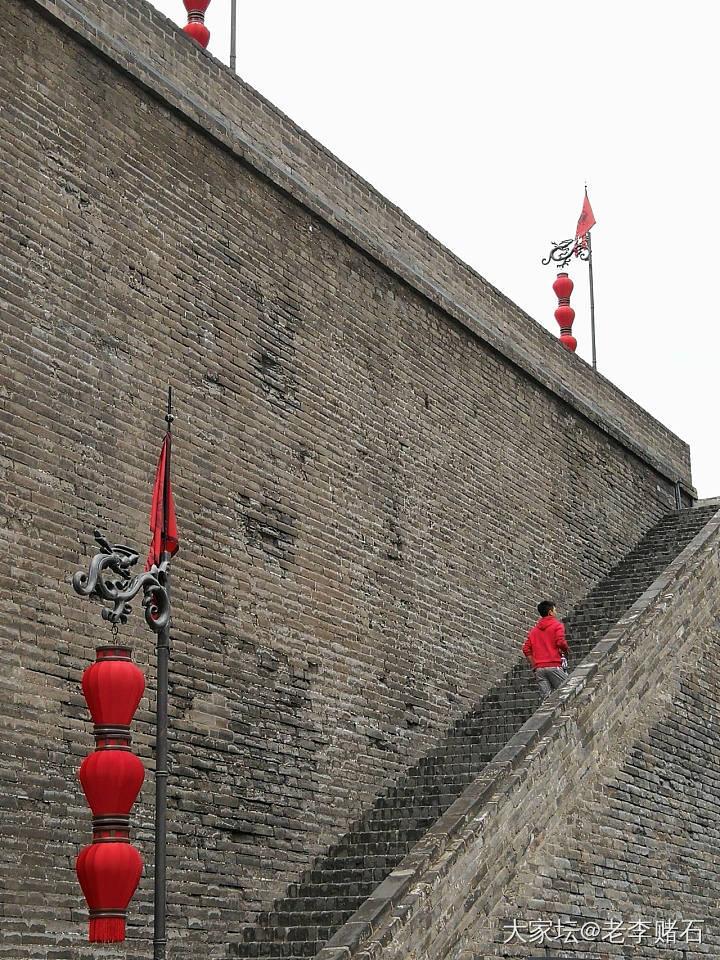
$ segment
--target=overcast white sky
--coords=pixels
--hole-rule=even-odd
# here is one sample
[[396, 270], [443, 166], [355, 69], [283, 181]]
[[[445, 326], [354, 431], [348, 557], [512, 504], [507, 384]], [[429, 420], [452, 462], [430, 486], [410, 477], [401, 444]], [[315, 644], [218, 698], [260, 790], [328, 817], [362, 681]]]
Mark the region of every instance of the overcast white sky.
[[[720, 389], [720, 331], [715, 259], [720, 211], [717, 103], [720, 58], [717, 53], [720, 6], [715, 0], [548, 3], [537, 0], [366, 0], [362, 2], [269, 0], [251, 4], [238, 0], [237, 73], [548, 329], [558, 334], [552, 285], [556, 268], [540, 265], [552, 242], [574, 235], [586, 183], [597, 222], [593, 235], [598, 370], [691, 445], [694, 482], [701, 498], [720, 496], [720, 446], [716, 438]], [[572, 300], [579, 356], [591, 361], [587, 265], [575, 260], [569, 271], [576, 285]], [[210, 53], [228, 63], [230, 0], [212, 0], [205, 20], [211, 32]], [[155, 6], [181, 26], [188, 22], [181, 0], [153, 0]]]

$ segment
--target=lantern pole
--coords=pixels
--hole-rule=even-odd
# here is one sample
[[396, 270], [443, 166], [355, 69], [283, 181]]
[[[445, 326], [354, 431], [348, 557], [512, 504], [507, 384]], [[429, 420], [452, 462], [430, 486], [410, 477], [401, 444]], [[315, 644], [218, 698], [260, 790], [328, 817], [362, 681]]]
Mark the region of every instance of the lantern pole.
[[592, 250], [591, 249], [591, 231], [587, 231], [587, 243], [589, 274], [589, 287], [590, 303], [591, 325], [592, 353], [592, 363], [593, 369], [597, 370], [596, 350], [595, 327], [594, 289], [593, 282]]
[[[156, 782], [155, 801], [155, 826], [154, 911], [154, 927], [153, 954], [154, 960], [166, 960], [166, 844], [168, 760], [167, 756], [168, 710], [167, 706], [168, 696], [169, 624], [157, 636], [157, 686], [156, 709], [156, 743], [155, 772]], [[169, 553], [163, 552], [160, 562], [168, 562], [168, 570], [166, 580], [166, 589], [169, 603], [170, 596], [169, 585]]]
[[[72, 576], [72, 586], [78, 595], [102, 602], [102, 618], [112, 626], [113, 636], [118, 632], [118, 624], [125, 624], [131, 611], [130, 601], [141, 593], [146, 623], [155, 634], [167, 633], [169, 624], [169, 603], [166, 585], [166, 566], [163, 562], [136, 576], [133, 569], [139, 558], [139, 553], [124, 544], [110, 544], [97, 529], [93, 534], [100, 549], [91, 560], [88, 574], [78, 571]], [[93, 865], [88, 862], [91, 858], [83, 851], [77, 861], [76, 869], [91, 911], [89, 938], [91, 942], [119, 942], [125, 939], [125, 911], [137, 883], [125, 889], [122, 903], [115, 902], [119, 896], [118, 891], [113, 890], [112, 902], [97, 904], [96, 884], [83, 884], [83, 880]], [[96, 739], [102, 733], [111, 746], [102, 749], [114, 749], [113, 743], [120, 738], [126, 747], [129, 740], [126, 726], [112, 726], [118, 723], [127, 724], [123, 721], [112, 721], [110, 726], [96, 723]], [[111, 843], [107, 838], [108, 827], [94, 825], [94, 844], [99, 848]], [[109, 814], [96, 819], [98, 824], [111, 818], [116, 825], [119, 816], [113, 809]], [[126, 654], [113, 653], [107, 660], [129, 660], [129, 647]], [[125, 812], [121, 810], [122, 829], [127, 830]], [[96, 924], [97, 917], [109, 918], [107, 923]], [[138, 880], [143, 866], [138, 855]], [[107, 864], [103, 880], [108, 881]], [[116, 651], [123, 645], [113, 642]], [[115, 923], [118, 919], [122, 920], [122, 925]], [[123, 842], [118, 835], [117, 843]]]
[[[166, 960], [166, 848], [168, 754], [168, 677], [170, 616], [157, 637], [156, 749], [155, 843], [153, 960]], [[167, 426], [167, 438], [163, 496], [163, 519], [161, 564], [165, 570], [165, 585], [168, 601], [168, 612], [170, 607], [170, 566], [171, 554], [166, 550], [167, 534], [171, 446], [170, 439], [172, 422], [174, 418], [172, 412], [172, 387], [168, 387]]]
[[153, 515], [157, 498], [162, 500], [162, 526], [158, 532], [161, 537], [159, 561], [148, 556], [149, 569], [137, 576], [132, 577], [132, 568], [139, 559], [138, 553], [125, 545], [112, 545], [96, 530], [94, 536], [102, 551], [93, 557], [88, 575], [78, 571], [73, 577], [72, 584], [78, 594], [103, 601], [102, 618], [111, 623], [115, 633], [119, 624], [125, 624], [131, 611], [129, 602], [142, 591], [146, 622], [157, 637], [157, 672], [155, 768], [156, 776], [154, 902], [153, 960], [166, 960], [166, 845], [168, 756], [168, 672], [170, 637], [170, 562], [173, 551], [168, 550], [169, 539], [177, 542], [170, 489], [171, 427], [174, 418], [172, 412], [172, 388], [168, 388], [167, 427], [164, 448], [164, 472], [162, 490], [153, 494]]
[[232, 71], [236, 73], [236, 8], [237, 0], [231, 0], [231, 15], [230, 38], [230, 48], [229, 65]]
[[[596, 370], [594, 318], [594, 303], [590, 238], [590, 233], [586, 233], [587, 245], [579, 244], [577, 238], [570, 238], [559, 243], [553, 241], [550, 252], [546, 258], [542, 260], [542, 265], [556, 264], [559, 268], [567, 268], [572, 258], [576, 257], [589, 263], [590, 275], [590, 294], [593, 366]], [[562, 329], [563, 325], [556, 310], [556, 318]], [[567, 277], [567, 273], [558, 273], [558, 278]], [[566, 343], [565, 345], [574, 352], [577, 345], [571, 347]], [[559, 304], [560, 308], [569, 305], [569, 299], [566, 304]], [[574, 288], [570, 280], [570, 292]], [[574, 309], [571, 315], [574, 319]], [[569, 339], [574, 340], [574, 336]]]

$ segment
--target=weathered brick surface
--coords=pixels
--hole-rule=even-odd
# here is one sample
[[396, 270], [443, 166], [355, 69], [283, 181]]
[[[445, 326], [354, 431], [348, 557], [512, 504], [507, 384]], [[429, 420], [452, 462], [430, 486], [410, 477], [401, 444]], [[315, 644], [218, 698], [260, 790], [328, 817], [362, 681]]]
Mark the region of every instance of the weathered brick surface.
[[[97, 525], [137, 545], [146, 543], [148, 499], [159, 445], [166, 383], [175, 382], [178, 415], [173, 473], [183, 546], [175, 565], [171, 699], [170, 956], [216, 957], [391, 783], [494, 683], [522, 634], [537, 596], [552, 589], [560, 605], [570, 607], [673, 502], [672, 479], [690, 485], [687, 448], [423, 234], [249, 89], [230, 77], [143, 3], [75, 3], [74, 7], [104, 54], [46, 14], [52, 8], [72, 20], [70, 4], [0, 0], [5, 49], [0, 76], [1, 331], [0, 602], [3, 655], [0, 706], [5, 742], [0, 773], [13, 788], [3, 795], [4, 879], [0, 957], [119, 956], [83, 945], [83, 903], [73, 872], [74, 856], [89, 837], [89, 814], [74, 776], [92, 741], [78, 682], [97, 638], [107, 639], [97, 609], [73, 596], [67, 584]], [[151, 856], [153, 651], [137, 615], [126, 631], [150, 682], [136, 721], [135, 742], [149, 769], [136, 814], [134, 835], [148, 862]], [[225, 138], [222, 121], [211, 137], [190, 103], [184, 117], [173, 99], [179, 89], [221, 110], [274, 164], [264, 177]], [[482, 303], [483, 320], [544, 368], [533, 375], [462, 321], [461, 304]], [[147, 956], [151, 883], [149, 872], [134, 902], [125, 957]], [[278, 187], [283, 129], [304, 181]], [[386, 253], [391, 245], [439, 291], [434, 298]], [[134, 76], [151, 46], [157, 74]], [[352, 235], [358, 223], [386, 252]], [[112, 30], [124, 51], [107, 46], [102, 31]]]
[[[261, 917], [257, 927], [246, 930], [244, 942], [231, 945], [233, 957], [279, 959], [313, 955], [332, 937], [331, 944], [342, 940], [348, 928], [354, 933], [369, 898], [374, 915], [381, 913], [381, 899], [376, 890], [396, 867], [402, 876], [402, 861], [413, 847], [537, 710], [540, 699], [538, 687], [519, 650], [517, 662], [469, 713], [456, 722], [430, 754], [419, 761], [385, 793], [339, 842], [333, 845], [270, 912]], [[718, 511], [712, 506], [671, 512], [564, 618], [571, 655], [571, 669], [580, 665], [595, 645], [641, 596]]]
[[[564, 945], [529, 940], [529, 924], [544, 921], [552, 928], [598, 923], [599, 933], [566, 947], [569, 956], [607, 959], [630, 956], [688, 958], [717, 957], [720, 922], [716, 844], [720, 827], [718, 721], [717, 624], [720, 613], [720, 512], [594, 649], [564, 687], [550, 698], [415, 847], [366, 905], [317, 957], [322, 960], [467, 959], [497, 957], [518, 959], [542, 955], [546, 945], [560, 957]], [[645, 920], [652, 934], [637, 942], [611, 943], [601, 935], [610, 920], [630, 922]], [[677, 944], [656, 943], [655, 922], [677, 920]], [[703, 942], [680, 941], [684, 920], [704, 922]], [[525, 930], [526, 942], [505, 943], [513, 919]]]
[[[477, 929], [471, 956], [504, 956], [497, 946], [490, 948], [489, 937], [512, 914], [530, 921], [549, 920], [565, 929], [595, 920], [606, 934], [611, 920], [644, 921], [649, 925], [642, 938], [626, 934], [624, 943], [584, 943], [579, 934], [571, 949], [580, 957], [623, 958], [629, 955], [657, 960], [691, 960], [720, 956], [720, 893], [718, 846], [720, 835], [720, 650], [717, 630], [720, 614], [718, 540], [706, 546], [703, 565], [683, 590], [673, 587], [660, 599], [671, 606], [670, 614], [647, 639], [646, 656], [665, 659], [666, 683], [655, 689], [645, 680], [652, 703], [649, 716], [639, 727], [641, 732], [619, 759], [601, 766], [589, 783], [546, 831], [541, 843], [528, 850], [499, 906]], [[702, 921], [702, 944], [683, 936], [686, 921]], [[667, 943], [655, 924], [676, 920], [676, 929]], [[526, 946], [517, 956], [533, 955]]]
[[[680, 960], [717, 957], [720, 949], [720, 911], [718, 907], [718, 843], [720, 839], [720, 767], [718, 691], [719, 658], [717, 641], [700, 651], [693, 648], [688, 659], [699, 661], [696, 669], [686, 673], [669, 709], [635, 744], [618, 772], [602, 776], [593, 789], [578, 797], [573, 813], [525, 860], [500, 909], [493, 913], [489, 925], [505, 926], [512, 916], [524, 918], [520, 934], [529, 940], [531, 922], [548, 921], [563, 931], [563, 939], [577, 939], [570, 949], [579, 957], [623, 958], [627, 956]], [[587, 922], [598, 923], [606, 943], [583, 942], [582, 929]], [[480, 931], [471, 955], [489, 956], [487, 930]], [[607, 945], [611, 920], [624, 922], [613, 946]], [[667, 943], [658, 924], [674, 920], [676, 930]], [[698, 942], [698, 920], [702, 925], [702, 943]], [[628, 929], [640, 919], [646, 926]], [[696, 929], [685, 933], [689, 921]]]
[[76, 32], [132, 76], [243, 159], [336, 228], [356, 246], [378, 260], [545, 385], [569, 401], [586, 416], [686, 486], [690, 483], [689, 452], [682, 442], [577, 356], [571, 365], [556, 339], [370, 186], [276, 108], [186, 37], [176, 25], [141, 0], [83, 0], [79, 4], [61, 0], [27, 0]]

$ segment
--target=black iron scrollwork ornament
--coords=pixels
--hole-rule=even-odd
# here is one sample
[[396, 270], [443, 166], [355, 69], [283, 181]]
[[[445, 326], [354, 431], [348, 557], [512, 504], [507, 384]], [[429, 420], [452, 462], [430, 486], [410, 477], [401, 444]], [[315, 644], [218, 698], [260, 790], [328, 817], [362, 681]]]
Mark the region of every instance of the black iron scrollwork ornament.
[[167, 560], [138, 575], [132, 576], [132, 568], [138, 561], [140, 555], [129, 547], [121, 544], [110, 545], [100, 532], [95, 529], [94, 537], [101, 549], [91, 560], [88, 574], [78, 570], [72, 577], [72, 586], [79, 595], [98, 599], [113, 606], [103, 606], [102, 617], [116, 628], [118, 623], [125, 624], [131, 611], [130, 602], [142, 591], [142, 603], [146, 622], [153, 632], [160, 633], [168, 623], [170, 614], [167, 587]]
[[542, 260], [542, 265], [548, 265], [552, 262], [556, 263], [561, 267], [567, 267], [573, 256], [585, 261], [589, 260], [590, 253], [587, 244], [583, 242], [584, 238], [571, 238], [556, 244], [553, 240], [550, 253], [547, 258]]

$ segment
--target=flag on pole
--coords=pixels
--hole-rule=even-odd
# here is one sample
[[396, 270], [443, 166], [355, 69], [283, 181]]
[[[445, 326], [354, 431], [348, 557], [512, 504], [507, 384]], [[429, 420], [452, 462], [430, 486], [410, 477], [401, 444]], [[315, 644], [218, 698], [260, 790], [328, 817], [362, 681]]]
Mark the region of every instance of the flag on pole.
[[[575, 238], [575, 242], [576, 249], [587, 246], [586, 235], [596, 222], [586, 191], [583, 204], [582, 210], [578, 221]], [[580, 245], [577, 241], [581, 241]]]
[[150, 519], [150, 529], [152, 538], [145, 569], [149, 570], [153, 564], [159, 565], [164, 552], [174, 555], [178, 551], [179, 545], [177, 527], [170, 478], [170, 461], [171, 435], [169, 429], [164, 438], [158, 463], [152, 499]]

